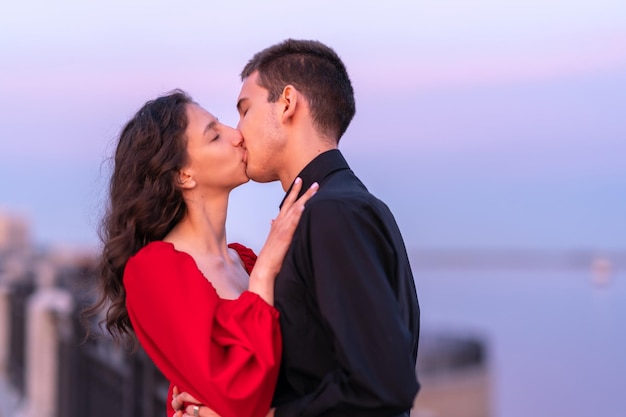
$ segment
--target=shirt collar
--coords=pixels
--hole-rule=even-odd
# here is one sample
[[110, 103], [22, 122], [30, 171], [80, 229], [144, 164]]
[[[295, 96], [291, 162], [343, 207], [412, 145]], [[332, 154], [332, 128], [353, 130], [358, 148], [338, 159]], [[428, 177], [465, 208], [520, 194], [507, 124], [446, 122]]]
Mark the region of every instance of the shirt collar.
[[[347, 162], [341, 153], [337, 148], [324, 152], [319, 155], [310, 162], [305, 167], [298, 175], [302, 180], [302, 186], [298, 198], [315, 182], [318, 182], [320, 185], [325, 178], [336, 171], [350, 168]], [[294, 184], [292, 183], [280, 204], [280, 208], [289, 194]]]

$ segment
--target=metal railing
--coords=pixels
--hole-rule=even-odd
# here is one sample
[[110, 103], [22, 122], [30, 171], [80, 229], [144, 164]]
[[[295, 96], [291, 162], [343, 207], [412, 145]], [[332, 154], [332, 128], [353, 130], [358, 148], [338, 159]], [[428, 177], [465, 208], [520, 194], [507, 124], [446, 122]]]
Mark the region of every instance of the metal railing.
[[58, 416], [69, 417], [110, 417], [165, 416], [167, 391], [169, 384], [141, 347], [135, 352], [130, 352], [114, 344], [110, 338], [103, 336], [84, 340], [84, 330], [77, 318], [73, 324], [74, 331], [69, 333], [71, 337], [63, 339], [59, 351], [59, 367]]

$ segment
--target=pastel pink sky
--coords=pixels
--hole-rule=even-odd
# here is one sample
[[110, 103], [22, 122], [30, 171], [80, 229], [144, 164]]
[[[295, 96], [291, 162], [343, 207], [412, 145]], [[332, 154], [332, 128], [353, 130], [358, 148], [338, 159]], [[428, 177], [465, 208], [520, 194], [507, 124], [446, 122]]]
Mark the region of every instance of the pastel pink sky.
[[[0, 7], [0, 172], [0, 207], [27, 212], [33, 219], [37, 240], [93, 243], [102, 178], [101, 163], [110, 154], [120, 127], [143, 102], [176, 87], [182, 88], [226, 123], [236, 124], [235, 99], [240, 87], [238, 72], [255, 51], [288, 37], [318, 39], [334, 47], [346, 63], [357, 94], [357, 115], [340, 146], [352, 158], [354, 167], [398, 213], [399, 222], [407, 225], [407, 240], [414, 245], [533, 244], [543, 239], [502, 222], [483, 238], [477, 237], [482, 217], [478, 215], [452, 230], [450, 217], [432, 218], [433, 232], [411, 232], [416, 224], [424, 228], [424, 218], [471, 200], [438, 198], [443, 188], [460, 197], [467, 188], [478, 187], [477, 194], [506, 183], [548, 185], [564, 190], [563, 182], [580, 181], [589, 187], [583, 194], [575, 188], [551, 209], [537, 204], [534, 218], [545, 223], [568, 204], [595, 198], [616, 212], [605, 213], [602, 205], [594, 215], [607, 217], [607, 224], [588, 223], [586, 233], [551, 243], [626, 247], [626, 240], [605, 235], [626, 201], [610, 197], [624, 193], [622, 154], [625, 150], [626, 127], [620, 112], [626, 105], [626, 1], [575, 2], [556, 0], [398, 1], [318, 1], [308, 4], [274, 0], [265, 2], [147, 1], [23, 1], [4, 2]], [[269, 186], [247, 186], [233, 197], [242, 206], [251, 198], [260, 200], [261, 213], [247, 213], [233, 203], [234, 233], [244, 235], [247, 228], [261, 228], [251, 240], [261, 244], [267, 222], [274, 214], [281, 190]], [[401, 190], [416, 179], [427, 195], [420, 201], [437, 201], [423, 206]], [[28, 171], [30, 191], [11, 180], [16, 170]], [[570, 225], [555, 223], [555, 237]], [[56, 181], [53, 195], [43, 178]]]
[[[217, 5], [199, 1], [172, 6], [167, 2], [140, 1], [84, 2], [67, 0], [58, 2], [34, 1], [11, 2], [2, 6], [0, 49], [4, 58], [1, 85], [4, 125], [23, 123], [31, 117], [24, 109], [35, 108], [39, 116], [65, 120], [75, 112], [97, 113], [102, 120], [120, 121], [145, 99], [176, 87], [186, 88], [202, 103], [234, 121], [232, 101], [239, 88], [238, 72], [242, 65], [256, 50], [286, 37], [311, 37], [320, 39], [335, 47], [347, 63], [358, 93], [362, 97], [399, 92], [406, 95], [424, 92], [521, 83], [626, 70], [626, 7], [621, 2], [603, 0], [588, 4], [573, 4], [565, 1], [482, 0], [470, 2], [447, 0], [435, 2], [389, 1], [317, 2], [313, 5], [294, 5], [285, 1], [255, 2], [221, 2]], [[63, 147], [56, 141], [41, 141], [36, 148], [44, 155], [82, 155], [94, 148], [93, 144], [62, 135]], [[20, 142], [4, 141], [0, 149], [5, 156], [32, 155]], [[64, 100], [64, 109], [54, 104], [61, 96]]]

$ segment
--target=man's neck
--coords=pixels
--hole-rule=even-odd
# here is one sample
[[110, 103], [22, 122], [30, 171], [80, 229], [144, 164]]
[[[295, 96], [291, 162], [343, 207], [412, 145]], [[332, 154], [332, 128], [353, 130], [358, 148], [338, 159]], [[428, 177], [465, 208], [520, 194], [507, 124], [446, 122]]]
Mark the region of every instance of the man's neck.
[[333, 149], [337, 149], [337, 145], [324, 141], [317, 140], [312, 143], [311, 146], [302, 147], [298, 149], [290, 151], [288, 155], [294, 155], [289, 160], [288, 164], [285, 168], [278, 176], [284, 191], [288, 190], [299, 173], [313, 160], [323, 153]]

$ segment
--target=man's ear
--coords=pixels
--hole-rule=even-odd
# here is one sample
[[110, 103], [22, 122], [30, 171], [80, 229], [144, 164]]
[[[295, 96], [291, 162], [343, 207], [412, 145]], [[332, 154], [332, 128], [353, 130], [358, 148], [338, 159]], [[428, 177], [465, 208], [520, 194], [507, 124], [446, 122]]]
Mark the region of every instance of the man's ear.
[[195, 187], [196, 183], [194, 179], [191, 174], [188, 173], [183, 171], [179, 171], [178, 179], [178, 183], [181, 188], [186, 189], [190, 189], [194, 187]]
[[282, 106], [281, 109], [281, 118], [283, 122], [289, 122], [294, 115], [297, 107], [300, 104], [298, 103], [299, 95], [298, 90], [292, 85], [286, 85], [279, 99]]

